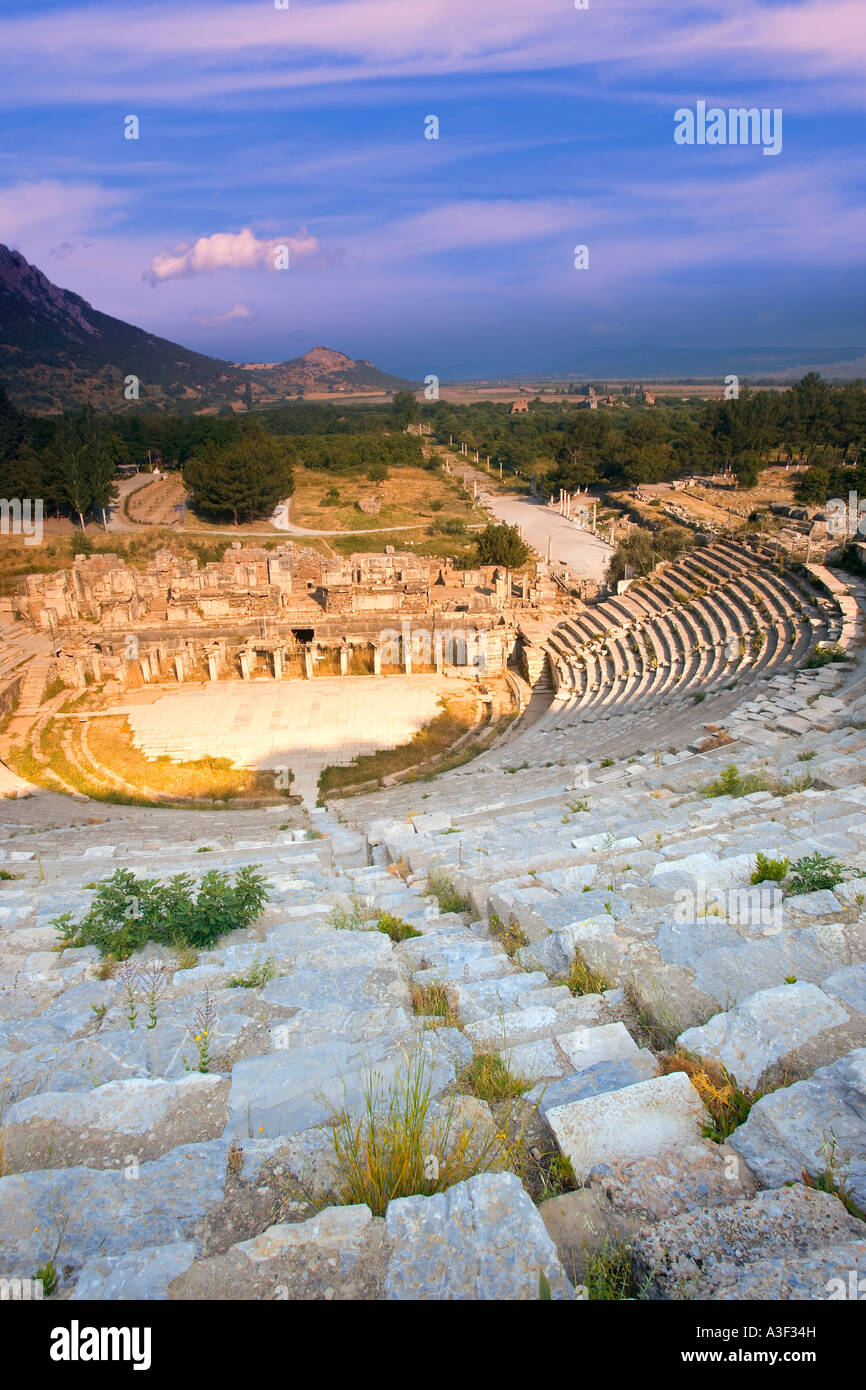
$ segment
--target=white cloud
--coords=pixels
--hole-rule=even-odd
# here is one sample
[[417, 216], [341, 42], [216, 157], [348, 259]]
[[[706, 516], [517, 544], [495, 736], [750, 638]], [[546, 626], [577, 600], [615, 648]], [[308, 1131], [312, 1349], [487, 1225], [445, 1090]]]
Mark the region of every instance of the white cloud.
[[288, 247], [290, 258], [311, 255], [320, 250], [318, 240], [304, 229], [295, 237], [274, 238], [259, 240], [249, 227], [238, 233], [218, 233], [200, 238], [191, 245], [183, 244], [172, 251], [162, 251], [154, 257], [150, 270], [145, 277], [154, 285], [166, 280], [200, 274], [207, 274], [226, 269], [276, 268], [276, 260], [281, 248]]
[[256, 312], [252, 305], [244, 304], [235, 304], [232, 308], [222, 313], [212, 313], [208, 311], [197, 311], [191, 312], [190, 317], [196, 324], [204, 326], [223, 324], [230, 321], [238, 319], [252, 320], [256, 318]]

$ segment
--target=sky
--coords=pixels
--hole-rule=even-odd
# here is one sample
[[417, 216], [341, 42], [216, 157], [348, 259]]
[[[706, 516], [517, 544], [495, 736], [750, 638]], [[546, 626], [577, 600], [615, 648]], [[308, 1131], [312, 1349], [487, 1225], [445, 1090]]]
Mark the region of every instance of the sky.
[[[0, 239], [96, 308], [194, 349], [233, 361], [280, 361], [321, 343], [413, 379], [609, 371], [745, 372], [756, 362], [832, 363], [866, 354], [866, 13], [862, 0], [591, 0], [580, 10], [572, 0], [287, 0], [152, 0], [134, 5], [66, 0], [4, 0], [0, 14]], [[676, 143], [677, 113], [699, 104], [781, 112], [781, 150], [771, 155], [759, 144]], [[575, 267], [577, 246], [587, 247], [585, 268]]]

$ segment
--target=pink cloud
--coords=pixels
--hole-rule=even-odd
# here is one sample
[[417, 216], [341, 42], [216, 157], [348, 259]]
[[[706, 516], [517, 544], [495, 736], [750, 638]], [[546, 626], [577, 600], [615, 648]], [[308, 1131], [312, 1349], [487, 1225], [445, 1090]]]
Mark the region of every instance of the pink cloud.
[[259, 240], [249, 227], [238, 233], [217, 233], [200, 238], [191, 245], [183, 244], [172, 251], [162, 251], [155, 256], [145, 277], [154, 285], [166, 280], [229, 269], [277, 268], [276, 263], [282, 251], [287, 248], [290, 258], [311, 255], [319, 250], [319, 241], [304, 229], [299, 236]]

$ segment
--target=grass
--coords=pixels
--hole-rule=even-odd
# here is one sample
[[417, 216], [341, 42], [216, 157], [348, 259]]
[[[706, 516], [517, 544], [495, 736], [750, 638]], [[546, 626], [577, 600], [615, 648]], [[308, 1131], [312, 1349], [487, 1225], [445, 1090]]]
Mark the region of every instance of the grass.
[[458, 1077], [458, 1085], [462, 1091], [486, 1102], [499, 1102], [517, 1099], [535, 1083], [531, 1079], [513, 1075], [497, 1053], [477, 1052], [470, 1063], [464, 1066]]
[[332, 1110], [333, 1144], [337, 1173], [333, 1191], [319, 1197], [320, 1204], [367, 1205], [376, 1216], [383, 1216], [393, 1199], [417, 1194], [429, 1196], [491, 1169], [508, 1166], [514, 1147], [503, 1128], [480, 1134], [475, 1125], [462, 1124], [453, 1099], [442, 1114], [433, 1109], [430, 1066], [426, 1053], [419, 1049], [412, 1055], [387, 1089], [381, 1086], [370, 1071], [367, 1075], [360, 1115], [344, 1109]]
[[[95, 800], [121, 804], [156, 805], [181, 801], [217, 809], [239, 801], [277, 801], [290, 795], [289, 790], [278, 791], [272, 772], [234, 767], [229, 759], [209, 757], [179, 764], [166, 757], [150, 760], [133, 745], [131, 730], [125, 715], [109, 716], [90, 722], [53, 718], [46, 721], [32, 746], [13, 748], [7, 760], [14, 770], [31, 782], [56, 790], [53, 774], [70, 787]], [[99, 736], [88, 742], [87, 730], [96, 728]]]
[[461, 1027], [458, 1011], [452, 1007], [446, 986], [438, 982], [428, 983], [420, 983], [414, 979], [409, 982], [413, 1012], [429, 1020], [429, 1025], [436, 1027]]
[[321, 796], [367, 782], [379, 782], [385, 777], [408, 771], [422, 763], [445, 756], [457, 741], [474, 726], [476, 706], [474, 695], [443, 698], [444, 710], [405, 743], [396, 747], [358, 756], [350, 764], [325, 766], [320, 776], [318, 787]]
[[556, 982], [567, 986], [574, 997], [592, 994], [600, 994], [612, 988], [610, 982], [602, 972], [591, 967], [579, 951], [575, 952], [568, 974], [562, 977], [558, 977]]
[[866, 1223], [866, 1214], [853, 1199], [850, 1190], [850, 1180], [845, 1170], [849, 1164], [840, 1160], [836, 1154], [837, 1139], [833, 1135], [824, 1137], [821, 1147], [825, 1160], [825, 1166], [818, 1174], [811, 1174], [804, 1168], [801, 1178], [807, 1187], [836, 1196], [843, 1204], [851, 1215]]
[[353, 894], [348, 908], [337, 906], [331, 912], [328, 919], [328, 924], [338, 930], [368, 930], [368, 923], [373, 914], [361, 898]]
[[273, 957], [260, 958], [256, 955], [246, 975], [233, 977], [228, 983], [228, 988], [241, 988], [250, 989], [262, 987], [270, 981], [276, 973], [275, 964]]
[[451, 877], [443, 871], [435, 870], [429, 873], [427, 884], [427, 893], [435, 897], [437, 901], [441, 912], [445, 914], [461, 914], [471, 912], [471, 902], [468, 896], [457, 889]]
[[506, 953], [510, 958], [514, 956], [518, 950], [527, 945], [528, 939], [516, 917], [511, 916], [505, 924], [496, 912], [490, 912], [489, 927], [490, 933], [503, 947]]
[[583, 1281], [589, 1301], [626, 1301], [639, 1300], [645, 1296], [646, 1288], [637, 1285], [633, 1276], [629, 1248], [624, 1244], [611, 1242], [610, 1237], [606, 1237], [599, 1251], [592, 1253], [587, 1253]]
[[660, 1074], [665, 1075], [680, 1071], [686, 1074], [700, 1096], [710, 1117], [702, 1129], [703, 1136], [719, 1144], [725, 1143], [730, 1136], [747, 1118], [754, 1103], [776, 1087], [753, 1089], [740, 1087], [724, 1067], [692, 1056], [678, 1049], [660, 1059]]
[[783, 780], [769, 775], [764, 769], [742, 774], [736, 766], [732, 764], [727, 766], [717, 778], [700, 788], [702, 796], [709, 798], [728, 796], [739, 798], [761, 791], [768, 791], [774, 796], [786, 796], [808, 789], [812, 784], [812, 777], [805, 775], [787, 782]]

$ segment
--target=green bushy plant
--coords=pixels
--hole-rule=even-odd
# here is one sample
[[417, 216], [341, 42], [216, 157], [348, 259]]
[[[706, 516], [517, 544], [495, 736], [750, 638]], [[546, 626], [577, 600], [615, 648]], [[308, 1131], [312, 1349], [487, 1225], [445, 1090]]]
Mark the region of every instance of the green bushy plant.
[[96, 945], [103, 957], [110, 955], [122, 961], [151, 941], [183, 948], [207, 949], [226, 933], [248, 926], [260, 916], [267, 898], [269, 885], [263, 876], [255, 872], [256, 866], [245, 866], [238, 871], [233, 882], [230, 875], [214, 869], [203, 875], [194, 896], [195, 881], [190, 874], [179, 874], [164, 882], [153, 879], [139, 879], [132, 871], [118, 868], [112, 876], [98, 885], [94, 902], [86, 916], [73, 926], [69, 912], [52, 920], [63, 947]]

